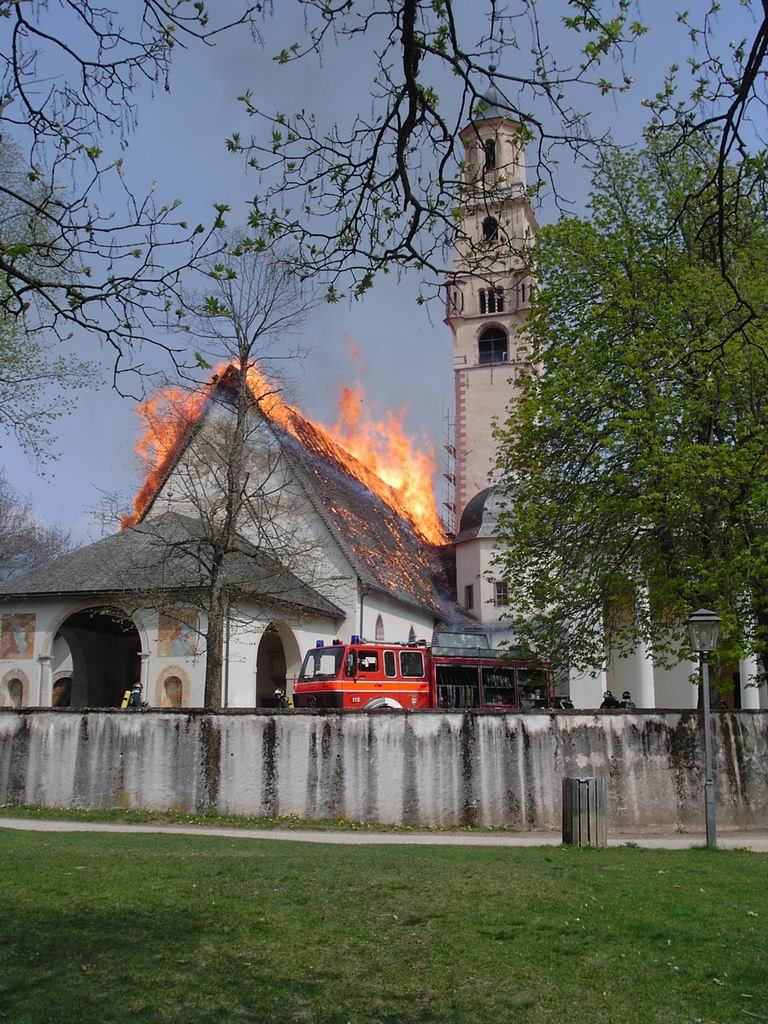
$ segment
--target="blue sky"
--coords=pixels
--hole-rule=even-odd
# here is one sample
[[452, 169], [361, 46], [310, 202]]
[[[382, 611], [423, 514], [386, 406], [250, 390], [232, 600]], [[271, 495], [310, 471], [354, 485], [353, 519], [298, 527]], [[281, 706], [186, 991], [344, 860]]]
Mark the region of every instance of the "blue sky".
[[[157, 194], [168, 200], [180, 197], [188, 221], [209, 220], [213, 202], [228, 201], [232, 226], [245, 221], [245, 203], [258, 189], [258, 180], [245, 174], [240, 160], [227, 153], [223, 140], [234, 130], [249, 130], [235, 97], [248, 88], [274, 110], [314, 109], [327, 120], [346, 118], [368, 94], [372, 70], [362, 47], [327, 49], [322, 67], [310, 62], [278, 67], [270, 57], [302, 35], [299, 10], [283, 0], [280, 14], [265, 20], [263, 49], [241, 32], [223, 38], [215, 48], [178, 52], [169, 92], [143, 93], [138, 96], [138, 125], [124, 158], [128, 176], [139, 191], [157, 180]], [[317, 420], [333, 422], [337, 390], [358, 371], [351, 366], [345, 338], [350, 336], [361, 351], [365, 381], [374, 416], [390, 407], [405, 407], [408, 431], [440, 448], [452, 402], [451, 341], [438, 301], [423, 308], [415, 304], [420, 281], [415, 273], [383, 280], [360, 302], [321, 306], [312, 314], [300, 339], [307, 356], [295, 372], [292, 399]], [[104, 382], [82, 392], [76, 412], [59, 422], [58, 458], [42, 470], [5, 438], [0, 456], [11, 484], [32, 496], [42, 520], [71, 529], [79, 542], [99, 535], [88, 515], [103, 491], [121, 491], [129, 498], [142, 476], [132, 449], [139, 426], [134, 403], [110, 390], [107, 354], [96, 351], [92, 340], [81, 338], [75, 340], [81, 357], [105, 360]], [[631, 92], [615, 101], [584, 93], [578, 102], [591, 108], [594, 131], [611, 128], [617, 141], [628, 145], [638, 141], [647, 116], [640, 101], [659, 86], [669, 64], [684, 61], [690, 50], [685, 31], [676, 23], [675, 8], [655, 0], [637, 5], [651, 31], [640, 43], [631, 72], [637, 81]], [[589, 177], [564, 154], [557, 170], [559, 189], [580, 209]], [[719, 24], [723, 42], [750, 31], [749, 12], [728, 0]], [[559, 21], [568, 5], [546, 0], [542, 29], [555, 47], [571, 44]], [[470, 0], [464, 12], [469, 30], [480, 29], [479, 16], [486, 4]], [[526, 63], [526, 53], [509, 49], [500, 60], [503, 71]], [[555, 214], [547, 202], [537, 214], [543, 223]]]

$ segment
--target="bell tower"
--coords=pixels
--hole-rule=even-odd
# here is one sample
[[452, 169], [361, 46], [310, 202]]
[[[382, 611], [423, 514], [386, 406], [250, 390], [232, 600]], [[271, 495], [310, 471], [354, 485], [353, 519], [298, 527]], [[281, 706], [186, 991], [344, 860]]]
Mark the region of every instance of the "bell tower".
[[522, 125], [508, 116], [502, 99], [494, 87], [483, 101], [477, 117], [460, 132], [465, 151], [462, 173], [460, 236], [450, 278], [446, 286], [446, 322], [453, 332], [453, 360], [455, 391], [455, 515], [457, 523], [469, 499], [488, 486], [494, 463], [495, 443], [492, 434], [494, 417], [503, 422], [508, 404], [518, 391], [520, 379], [531, 371], [529, 358], [517, 336], [529, 308], [533, 281], [526, 266], [526, 253], [538, 228], [527, 196], [524, 146]]

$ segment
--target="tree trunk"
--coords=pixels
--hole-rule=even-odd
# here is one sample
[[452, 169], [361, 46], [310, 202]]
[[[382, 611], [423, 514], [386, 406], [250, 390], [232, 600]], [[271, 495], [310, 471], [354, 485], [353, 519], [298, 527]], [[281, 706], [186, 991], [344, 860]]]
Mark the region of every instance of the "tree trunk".
[[208, 624], [206, 642], [206, 663], [204, 697], [205, 708], [218, 709], [222, 707], [223, 693], [224, 635], [226, 620], [226, 599], [223, 592], [213, 594], [208, 613]]

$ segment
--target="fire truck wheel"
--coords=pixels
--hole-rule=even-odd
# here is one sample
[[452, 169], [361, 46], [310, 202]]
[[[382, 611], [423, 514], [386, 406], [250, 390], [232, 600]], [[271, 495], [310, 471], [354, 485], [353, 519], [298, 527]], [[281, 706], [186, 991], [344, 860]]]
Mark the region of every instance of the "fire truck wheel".
[[380, 697], [371, 700], [364, 706], [364, 710], [403, 710], [402, 704], [392, 698], [386, 697]]

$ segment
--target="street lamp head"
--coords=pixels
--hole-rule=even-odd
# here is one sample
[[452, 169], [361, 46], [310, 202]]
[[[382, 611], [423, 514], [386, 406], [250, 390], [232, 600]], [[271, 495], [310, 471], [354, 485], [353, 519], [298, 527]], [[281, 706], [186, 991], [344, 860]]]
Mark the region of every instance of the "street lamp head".
[[713, 610], [700, 609], [691, 614], [688, 620], [688, 624], [692, 649], [699, 654], [707, 654], [716, 650], [719, 626], [721, 619]]

